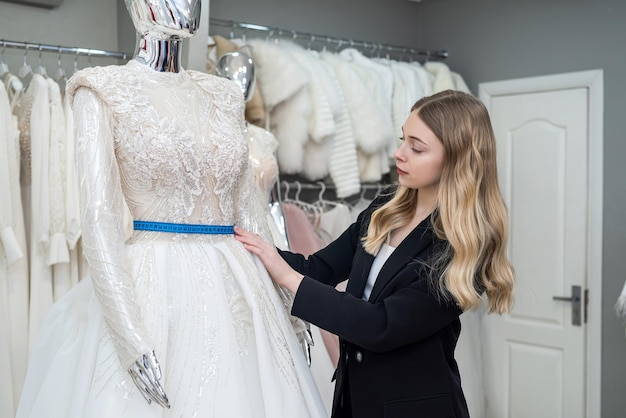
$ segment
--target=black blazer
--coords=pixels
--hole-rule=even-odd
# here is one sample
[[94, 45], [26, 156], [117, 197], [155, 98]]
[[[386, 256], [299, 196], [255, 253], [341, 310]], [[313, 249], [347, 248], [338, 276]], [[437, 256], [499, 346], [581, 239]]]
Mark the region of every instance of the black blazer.
[[[437, 292], [437, 284], [430, 280], [420, 260], [427, 260], [441, 241], [434, 236], [429, 218], [420, 223], [393, 252], [380, 271], [368, 301], [362, 299], [363, 291], [374, 257], [364, 251], [360, 239], [366, 234], [372, 212], [391, 198], [389, 193], [376, 199], [336, 241], [307, 258], [290, 252], [280, 251], [284, 259], [295, 269], [305, 275], [295, 297], [292, 314], [340, 336], [340, 360], [335, 374], [336, 382], [332, 412], [332, 418], [428, 418], [469, 417], [454, 352], [460, 331], [459, 317], [462, 312], [452, 300], [441, 297]], [[346, 292], [337, 291], [333, 286], [349, 278]], [[341, 403], [350, 403], [352, 414], [347, 413]]]

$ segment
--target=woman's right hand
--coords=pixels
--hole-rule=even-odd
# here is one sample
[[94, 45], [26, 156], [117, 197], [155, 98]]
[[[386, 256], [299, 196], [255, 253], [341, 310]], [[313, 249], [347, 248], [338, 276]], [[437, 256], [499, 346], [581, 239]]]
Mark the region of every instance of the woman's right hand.
[[154, 351], [143, 355], [132, 364], [128, 371], [139, 390], [149, 404], [153, 401], [165, 408], [170, 408], [170, 403], [159, 381], [162, 376], [159, 364], [156, 358]]
[[252, 253], [257, 255], [267, 270], [271, 278], [278, 284], [284, 287], [295, 294], [304, 276], [293, 269], [289, 265], [278, 253], [274, 245], [265, 241], [258, 235], [237, 226], [234, 229], [236, 239], [244, 244], [244, 247]]

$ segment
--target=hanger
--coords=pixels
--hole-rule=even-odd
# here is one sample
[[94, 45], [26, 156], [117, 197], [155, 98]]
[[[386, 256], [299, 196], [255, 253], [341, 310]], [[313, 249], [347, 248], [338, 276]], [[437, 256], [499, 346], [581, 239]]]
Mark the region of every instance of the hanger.
[[18, 72], [18, 76], [22, 83], [25, 88], [27, 88], [33, 76], [33, 72], [31, 67], [27, 61], [27, 56], [29, 47], [28, 44], [25, 47], [25, 52], [23, 58], [23, 63]]
[[65, 70], [62, 65], [61, 60], [61, 48], [59, 45], [59, 51], [57, 63], [57, 68], [55, 71], [53, 78], [59, 85], [62, 92], [66, 91], [65, 90], [66, 83], [67, 79]]
[[79, 72], [78, 63], [78, 57], [79, 55], [77, 51], [75, 57], [73, 64], [73, 67], [72, 74], [75, 74], [78, 70]]
[[9, 78], [9, 82], [6, 89], [10, 100], [10, 108], [13, 110], [17, 104], [23, 90], [23, 85], [21, 81], [10, 73], [8, 66], [4, 61], [4, 54], [6, 47], [6, 41], [3, 40], [3, 48], [0, 54], [0, 80], [5, 83]]
[[296, 196], [295, 194], [295, 199], [296, 201], [300, 201], [300, 193], [302, 189], [301, 183], [298, 181], [296, 181], [297, 189]]
[[[294, 198], [289, 198], [285, 193], [285, 198], [284, 202], [296, 206], [306, 213], [309, 219], [313, 221], [318, 214], [319, 210], [316, 205], [304, 201], [300, 199], [300, 194], [303, 188], [301, 182], [297, 180], [295, 182], [297, 189]], [[289, 186], [286, 182], [287, 193], [289, 189]]]
[[330, 200], [324, 199], [324, 195], [327, 189], [326, 185], [323, 181], [319, 181], [315, 183], [320, 185], [320, 191], [318, 195], [318, 199], [314, 205], [319, 209], [320, 215], [328, 210], [337, 206], [338, 202]]
[[365, 200], [365, 196], [367, 189], [363, 184], [361, 187], [361, 191], [359, 199], [360, 201], [364, 201]]
[[274, 44], [277, 45], [278, 45], [284, 35], [283, 31], [282, 29], [278, 29], [278, 34], [274, 39]]
[[360, 188], [360, 193], [358, 199], [349, 200], [345, 199], [343, 199], [340, 201], [351, 209], [349, 210], [355, 210], [353, 209], [360, 205], [365, 205], [369, 203], [369, 202], [365, 197], [366, 194], [368, 189], [370, 189], [366, 186], [368, 185], [362, 184]]
[[47, 77], [47, 71], [45, 67], [42, 62], [42, 48], [40, 45], [39, 47], [38, 64], [36, 68], [32, 71], [36, 74], [39, 74], [43, 76], [43, 77]]
[[335, 52], [337, 53], [339, 52], [341, 47], [343, 43], [343, 40], [341, 39], [340, 38], [337, 42], [336, 49], [335, 47]]
[[295, 198], [295, 203], [309, 214], [315, 214], [317, 213], [317, 209], [314, 204], [305, 201], [300, 198], [300, 192], [302, 191], [303, 187], [300, 181], [296, 180], [297, 190]]
[[57, 81], [62, 78], [65, 78], [66, 76], [65, 70], [62, 65], [61, 60], [61, 48], [59, 45], [58, 51], [57, 68], [55, 71], [53, 78]]
[[318, 197], [318, 201], [323, 201], [323, 196], [326, 190], [326, 186], [323, 181], [318, 181], [317, 184], [320, 184], [320, 191]]
[[4, 61], [4, 55], [6, 47], [6, 41], [3, 40], [3, 46], [2, 51], [0, 55], [0, 76], [3, 80], [5, 75], [9, 73], [9, 69], [7, 64]]
[[299, 197], [301, 189], [300, 182], [296, 181], [297, 190], [295, 194], [294, 198], [289, 197], [290, 185], [287, 181], [284, 181], [285, 190], [284, 199], [283, 201], [292, 204], [294, 204], [299, 206]]
[[315, 42], [316, 37], [314, 36], [316, 35], [311, 34], [310, 37], [309, 41], [307, 43], [307, 47], [306, 49], [310, 51], [312, 49], [311, 46], [313, 42]]
[[283, 197], [283, 201], [287, 201], [289, 198], [288, 196], [290, 188], [289, 183], [285, 181], [281, 182], [284, 184], [285, 190]]

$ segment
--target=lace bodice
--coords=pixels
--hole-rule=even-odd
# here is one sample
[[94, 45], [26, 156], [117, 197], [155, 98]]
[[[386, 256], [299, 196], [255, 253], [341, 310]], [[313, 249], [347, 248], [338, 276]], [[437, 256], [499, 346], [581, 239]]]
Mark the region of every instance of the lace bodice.
[[244, 134], [243, 105], [240, 92], [234, 83], [214, 76], [192, 71], [177, 73], [157, 73], [132, 60], [126, 66], [99, 67], [86, 69], [74, 76], [68, 85], [68, 92], [73, 95], [80, 86], [90, 87], [109, 108], [112, 118], [111, 125], [122, 190], [133, 219], [165, 222], [226, 225], [238, 223], [236, 211], [250, 213], [249, 208], [241, 208], [239, 200], [245, 191], [248, 172], [248, 147]]

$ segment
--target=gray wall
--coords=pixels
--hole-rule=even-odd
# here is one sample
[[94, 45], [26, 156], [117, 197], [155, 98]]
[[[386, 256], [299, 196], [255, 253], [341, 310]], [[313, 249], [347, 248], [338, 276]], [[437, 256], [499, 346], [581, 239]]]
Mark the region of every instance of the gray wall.
[[210, 6], [210, 16], [216, 18], [253, 23], [303, 32], [371, 42], [379, 42], [395, 45], [418, 46], [417, 41], [418, 28], [416, 24], [417, 4], [401, 0], [280, 0], [212, 0]]
[[[117, 51], [118, 47], [117, 28], [117, 6], [114, 0], [105, 1], [99, 0], [66, 0], [57, 8], [51, 9], [8, 3], [0, 1], [0, 39], [74, 47], [79, 47]], [[7, 48], [4, 54], [4, 59], [13, 73], [17, 73], [22, 64], [24, 50]], [[42, 53], [42, 60], [49, 73], [55, 70], [58, 58], [57, 53]], [[63, 54], [61, 62], [68, 74], [72, 71], [75, 57]], [[38, 65], [38, 51], [28, 51], [27, 60], [33, 69]], [[118, 62], [115, 60], [92, 57], [91, 65], [104, 65]], [[77, 62], [79, 69], [88, 65], [88, 58], [80, 57]]]
[[624, 254], [626, 247], [626, 165], [623, 161], [626, 154], [626, 19], [626, 3], [622, 0], [554, 0], [549, 1], [532, 0], [520, 1], [503, 0], [424, 0], [419, 9], [418, 22], [423, 44], [442, 43], [450, 52], [449, 65], [461, 73], [472, 90], [477, 93], [479, 83], [507, 79], [594, 69], [604, 69], [604, 142], [603, 263], [602, 395], [602, 417], [625, 417], [626, 405], [626, 343], [624, 323], [616, 317], [613, 307], [625, 281]]
[[117, 25], [118, 49], [124, 51], [135, 51], [137, 37], [136, 35], [136, 31], [125, 5], [124, 0], [117, 0]]

